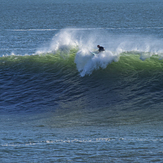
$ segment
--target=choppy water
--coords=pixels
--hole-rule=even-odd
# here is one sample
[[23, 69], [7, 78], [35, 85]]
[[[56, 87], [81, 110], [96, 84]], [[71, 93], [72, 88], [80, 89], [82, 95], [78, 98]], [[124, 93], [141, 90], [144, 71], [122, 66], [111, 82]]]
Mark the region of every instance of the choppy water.
[[[50, 0], [46, 1], [2, 1], [0, 8], [1, 14], [0, 25], [0, 122], [0, 161], [3, 162], [162, 162], [163, 148], [162, 149], [163, 137], [162, 125], [163, 87], [163, 29], [162, 12], [163, 2], [158, 0], [129, 1], [93, 1], [89, 0], [85, 1], [54, 1]], [[90, 52], [96, 50], [98, 44], [103, 45], [107, 51], [93, 56]]]

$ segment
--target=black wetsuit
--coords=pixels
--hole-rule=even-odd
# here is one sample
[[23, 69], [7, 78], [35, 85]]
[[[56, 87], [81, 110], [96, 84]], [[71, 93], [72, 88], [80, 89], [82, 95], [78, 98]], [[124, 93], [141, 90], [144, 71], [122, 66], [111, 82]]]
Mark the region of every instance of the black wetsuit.
[[98, 48], [100, 49], [98, 51], [100, 52], [105, 51], [104, 47], [100, 46]]

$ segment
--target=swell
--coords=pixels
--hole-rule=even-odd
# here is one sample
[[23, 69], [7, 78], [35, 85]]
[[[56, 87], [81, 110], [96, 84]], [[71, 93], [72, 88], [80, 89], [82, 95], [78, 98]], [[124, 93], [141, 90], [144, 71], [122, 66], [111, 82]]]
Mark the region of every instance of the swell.
[[[162, 100], [163, 96], [163, 86], [162, 82], [163, 78], [163, 63], [159, 56], [155, 55], [143, 61], [140, 59], [141, 55], [133, 52], [123, 53], [120, 54], [119, 60], [111, 62], [105, 67], [98, 67], [98, 69], [92, 69], [91, 74], [81, 77], [80, 73], [75, 62], [76, 56], [78, 49], [71, 49], [70, 53], [66, 54], [58, 52], [54, 54], [45, 54], [26, 56], [8, 56], [0, 58], [0, 68], [1, 100], [0, 113], [18, 113], [53, 112], [57, 110], [75, 110], [79, 112], [82, 110], [92, 110], [99, 112], [99, 109], [104, 111], [103, 114], [116, 114], [119, 112], [124, 111], [128, 113], [134, 112], [137, 110], [153, 110], [157, 109], [158, 113], [161, 109], [163, 104]], [[87, 57], [88, 60], [92, 60], [95, 56]], [[97, 63], [101, 65], [101, 61]]]

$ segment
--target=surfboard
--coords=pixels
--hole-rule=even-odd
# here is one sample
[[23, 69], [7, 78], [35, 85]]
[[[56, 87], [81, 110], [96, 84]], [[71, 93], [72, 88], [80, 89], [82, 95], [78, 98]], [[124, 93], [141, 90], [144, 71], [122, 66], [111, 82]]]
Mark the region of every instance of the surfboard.
[[90, 54], [97, 55], [97, 53], [90, 51], [88, 52], [92, 53]]

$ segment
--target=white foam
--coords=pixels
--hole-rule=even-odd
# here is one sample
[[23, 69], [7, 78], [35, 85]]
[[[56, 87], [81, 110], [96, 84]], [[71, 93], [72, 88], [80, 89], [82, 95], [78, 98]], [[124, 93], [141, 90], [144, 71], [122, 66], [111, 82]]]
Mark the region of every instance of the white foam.
[[80, 73], [80, 74], [82, 77], [86, 75], [90, 75], [93, 71], [98, 69], [101, 68], [105, 69], [109, 63], [113, 62], [114, 61], [118, 61], [119, 55], [115, 54], [117, 53], [114, 54], [110, 51], [106, 51], [93, 56], [91, 53], [84, 51], [84, 53], [81, 49], [76, 55], [75, 61], [77, 68]]
[[55, 144], [72, 143], [91, 143], [108, 142], [120, 142], [122, 141], [127, 143], [130, 142], [163, 142], [163, 139], [161, 138], [139, 138], [133, 137], [135, 138], [127, 137], [111, 137], [113, 138], [106, 137], [102, 137], [100, 138], [101, 137], [97, 138], [83, 139], [77, 139], [79, 138], [73, 139], [61, 139], [49, 140], [37, 141], [33, 142], [29, 142], [23, 143], [24, 142], [18, 143], [11, 143], [1, 144], [0, 146], [5, 147], [17, 147], [32, 146], [48, 144]]

